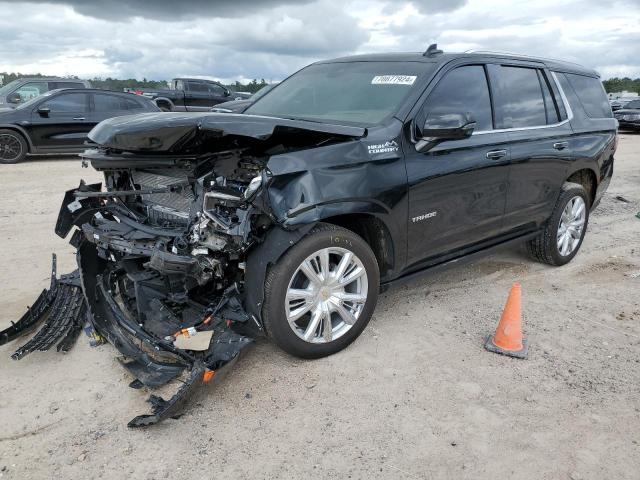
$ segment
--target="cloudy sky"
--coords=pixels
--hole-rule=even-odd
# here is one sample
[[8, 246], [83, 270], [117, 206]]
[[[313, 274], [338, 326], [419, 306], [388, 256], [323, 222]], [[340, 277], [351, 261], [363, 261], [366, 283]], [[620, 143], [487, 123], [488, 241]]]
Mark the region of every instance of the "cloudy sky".
[[448, 52], [478, 49], [504, 50], [571, 60], [595, 68], [605, 78], [616, 76], [640, 77], [640, 0], [420, 0], [404, 1], [382, 0], [150, 0], [36, 0], [28, 2], [0, 0], [0, 71], [103, 77], [166, 79], [176, 76], [203, 76], [227, 81], [260, 78], [275, 81], [316, 60], [356, 53], [395, 51], [422, 51], [433, 41]]

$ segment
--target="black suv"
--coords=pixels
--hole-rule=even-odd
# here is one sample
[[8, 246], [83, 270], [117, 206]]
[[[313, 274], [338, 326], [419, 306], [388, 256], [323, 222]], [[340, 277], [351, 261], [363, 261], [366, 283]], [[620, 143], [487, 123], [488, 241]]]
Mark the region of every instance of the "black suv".
[[629, 102], [623, 107], [614, 112], [614, 116], [619, 122], [620, 129], [640, 131], [640, 100], [634, 100]]
[[91, 129], [100, 122], [108, 118], [144, 112], [159, 112], [160, 110], [152, 100], [131, 94], [84, 88], [80, 89], [64, 89], [52, 90], [25, 102], [15, 108], [0, 111], [0, 163], [16, 163], [24, 160], [27, 154], [69, 153], [78, 152], [85, 148], [84, 144]]
[[[103, 121], [88, 135], [97, 147], [83, 153], [96, 169], [104, 172], [105, 184], [84, 185], [67, 193], [55, 231], [64, 238], [74, 229], [72, 244], [77, 247], [81, 282], [94, 327], [135, 361], [129, 365], [166, 381], [167, 361], [177, 370], [198, 364], [214, 369], [234, 358], [252, 329], [272, 337], [285, 351], [303, 357], [319, 357], [339, 351], [360, 335], [373, 314], [380, 289], [432, 269], [511, 242], [525, 242], [535, 259], [553, 265], [564, 265], [577, 254], [587, 229], [589, 214], [605, 192], [612, 176], [617, 127], [597, 73], [574, 64], [505, 54], [481, 53], [445, 54], [431, 47], [425, 54], [365, 55], [318, 62], [297, 72], [250, 106], [244, 114], [146, 114]], [[191, 339], [204, 332], [214, 338], [194, 353], [195, 343], [177, 339], [186, 328]], [[147, 352], [166, 354], [154, 364]]]

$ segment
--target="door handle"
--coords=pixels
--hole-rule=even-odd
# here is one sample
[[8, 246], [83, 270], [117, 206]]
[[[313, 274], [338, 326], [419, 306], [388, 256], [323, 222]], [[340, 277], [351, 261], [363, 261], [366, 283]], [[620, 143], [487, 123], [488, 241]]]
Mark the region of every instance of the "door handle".
[[84, 121], [85, 119], [85, 117], [73, 117], [73, 120], [80, 121]]
[[486, 158], [492, 160], [497, 160], [503, 158], [507, 155], [507, 150], [493, 150], [495, 151], [490, 151], [486, 153]]
[[553, 148], [557, 150], [562, 150], [566, 148], [568, 148], [569, 145], [568, 142], [564, 141], [562, 142], [557, 142], [553, 144]]

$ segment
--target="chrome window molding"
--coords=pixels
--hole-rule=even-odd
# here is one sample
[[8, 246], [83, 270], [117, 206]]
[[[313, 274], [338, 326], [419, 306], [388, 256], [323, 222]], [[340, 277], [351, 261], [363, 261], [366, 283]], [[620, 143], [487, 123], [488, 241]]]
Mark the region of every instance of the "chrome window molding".
[[548, 124], [536, 126], [519, 127], [488, 130], [473, 132], [472, 135], [478, 135], [494, 133], [499, 133], [521, 131], [542, 129], [545, 128], [553, 128], [561, 126], [570, 122], [573, 118], [573, 113], [571, 107], [559, 81], [558, 80], [555, 72], [551, 71], [551, 76], [560, 94], [561, 100], [565, 108], [567, 118], [563, 121], [552, 124]]

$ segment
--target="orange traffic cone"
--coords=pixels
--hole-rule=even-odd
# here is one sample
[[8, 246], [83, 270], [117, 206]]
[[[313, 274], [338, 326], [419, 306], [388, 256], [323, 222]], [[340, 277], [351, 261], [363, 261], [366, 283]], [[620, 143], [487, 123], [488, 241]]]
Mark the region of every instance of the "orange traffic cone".
[[492, 352], [523, 359], [527, 358], [528, 350], [528, 345], [527, 341], [523, 339], [521, 323], [521, 287], [519, 283], [514, 283], [511, 289], [502, 315], [494, 336], [487, 337], [485, 344], [485, 348]]

